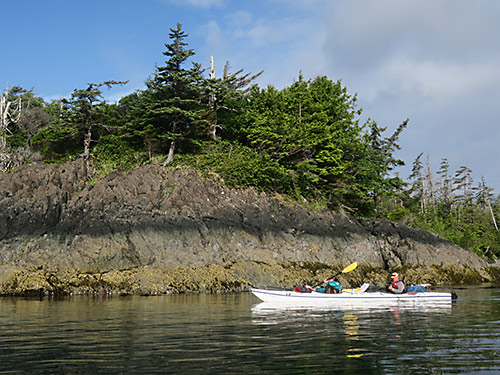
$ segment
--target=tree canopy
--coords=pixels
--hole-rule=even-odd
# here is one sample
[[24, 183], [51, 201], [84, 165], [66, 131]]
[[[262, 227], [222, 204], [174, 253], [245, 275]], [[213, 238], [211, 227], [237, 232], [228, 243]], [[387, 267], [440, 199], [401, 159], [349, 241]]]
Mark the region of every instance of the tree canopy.
[[[31, 161], [62, 162], [80, 156], [99, 173], [118, 167], [131, 167], [143, 163], [161, 163], [164, 167], [184, 165], [217, 174], [231, 187], [254, 187], [264, 192], [281, 194], [301, 202], [361, 216], [384, 217], [433, 231], [479, 253], [495, 258], [500, 252], [500, 237], [496, 220], [500, 211], [499, 201], [483, 178], [476, 187], [472, 179], [472, 171], [464, 166], [452, 174], [446, 159], [442, 161], [436, 180], [421, 155], [414, 161], [412, 173], [406, 182], [398, 175], [396, 168], [405, 164], [394, 155], [400, 148], [397, 140], [410, 122], [404, 119], [391, 135], [385, 136], [386, 129], [372, 120], [360, 124], [361, 109], [357, 108], [357, 96], [350, 94], [341, 81], [333, 81], [324, 75], [307, 80], [301, 75], [288, 87], [278, 89], [270, 85], [262, 89], [254, 82], [260, 74], [243, 73], [243, 68], [231, 74], [228, 62], [221, 77], [217, 78], [212, 64], [208, 70], [194, 60], [195, 52], [187, 46], [188, 35], [179, 23], [170, 31], [163, 55], [165, 59], [145, 81], [145, 88], [126, 95], [117, 104], [108, 104], [103, 97], [102, 88], [127, 82], [110, 80], [100, 83], [90, 83], [84, 88], [75, 90], [70, 97], [47, 103], [31, 91], [14, 86], [2, 95], [2, 110], [7, 120], [2, 122], [0, 160], [2, 169], [7, 170]], [[89, 167], [89, 180], [94, 172]]]

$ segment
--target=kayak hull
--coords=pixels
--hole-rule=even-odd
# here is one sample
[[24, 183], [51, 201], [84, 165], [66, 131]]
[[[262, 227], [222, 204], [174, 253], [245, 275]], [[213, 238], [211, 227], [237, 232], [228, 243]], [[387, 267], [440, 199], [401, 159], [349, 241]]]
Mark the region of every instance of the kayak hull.
[[251, 289], [252, 294], [263, 302], [278, 303], [301, 306], [328, 305], [342, 305], [349, 304], [364, 305], [413, 302], [452, 302], [452, 293], [425, 292], [412, 294], [396, 294], [381, 292], [373, 292], [347, 291], [337, 294], [330, 294], [314, 292], [308, 293], [303, 293], [292, 291], [258, 289]]

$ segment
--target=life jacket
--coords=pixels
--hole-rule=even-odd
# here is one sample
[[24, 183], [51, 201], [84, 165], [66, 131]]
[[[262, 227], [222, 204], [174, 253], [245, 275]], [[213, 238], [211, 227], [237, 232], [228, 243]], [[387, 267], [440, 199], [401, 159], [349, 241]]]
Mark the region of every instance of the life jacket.
[[325, 288], [325, 293], [341, 293], [341, 285], [339, 282], [333, 281], [335, 282], [328, 282]]
[[405, 283], [401, 280], [400, 280], [397, 282], [392, 281], [390, 284], [390, 286], [393, 286], [391, 287], [398, 290], [400, 289], [400, 285], [399, 287], [398, 282], [401, 282], [403, 286], [403, 290], [402, 292], [403, 294], [406, 290]]

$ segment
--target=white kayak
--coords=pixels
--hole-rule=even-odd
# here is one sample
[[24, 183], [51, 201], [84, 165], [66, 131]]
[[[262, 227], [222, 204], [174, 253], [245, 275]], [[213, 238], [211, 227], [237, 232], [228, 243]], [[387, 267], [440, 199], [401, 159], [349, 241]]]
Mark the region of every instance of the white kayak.
[[365, 292], [354, 290], [343, 291], [342, 293], [334, 294], [321, 293], [313, 291], [309, 293], [281, 290], [251, 289], [252, 293], [263, 302], [280, 303], [291, 305], [304, 306], [329, 305], [330, 306], [351, 304], [362, 305], [413, 302], [450, 302], [456, 298], [456, 294], [444, 292], [427, 292], [395, 294], [383, 292]]

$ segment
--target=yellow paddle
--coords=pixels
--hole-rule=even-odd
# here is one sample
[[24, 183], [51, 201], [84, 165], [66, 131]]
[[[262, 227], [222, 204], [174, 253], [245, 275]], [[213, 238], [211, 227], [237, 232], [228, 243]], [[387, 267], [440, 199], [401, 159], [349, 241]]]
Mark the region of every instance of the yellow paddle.
[[342, 272], [334, 276], [334, 277], [338, 276], [343, 273], [347, 273], [353, 271], [358, 266], [357, 262], [354, 262], [342, 270]]
[[[328, 278], [327, 280], [339, 276], [340, 274], [344, 274], [353, 271], [358, 265], [356, 261], [345, 268], [339, 273]], [[322, 281], [321, 283], [317, 284], [314, 288], [315, 288], [323, 283]]]

